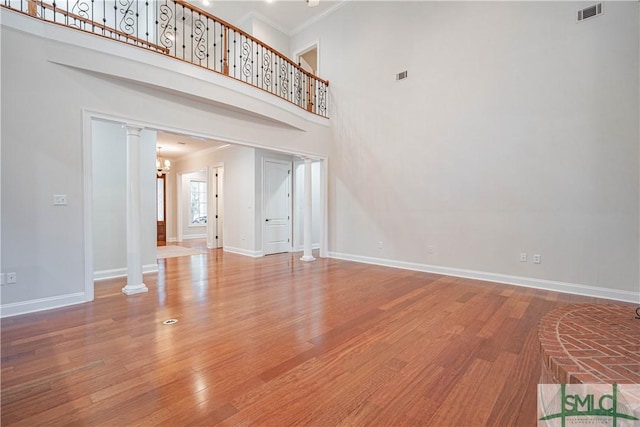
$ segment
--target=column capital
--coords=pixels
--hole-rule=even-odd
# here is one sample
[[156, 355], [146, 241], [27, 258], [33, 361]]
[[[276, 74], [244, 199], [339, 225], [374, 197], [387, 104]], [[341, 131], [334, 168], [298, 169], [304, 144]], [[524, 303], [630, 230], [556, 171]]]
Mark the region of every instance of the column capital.
[[126, 130], [128, 136], [129, 135], [140, 137], [141, 133], [144, 128], [143, 126], [128, 124], [127, 125], [126, 123], [121, 126]]

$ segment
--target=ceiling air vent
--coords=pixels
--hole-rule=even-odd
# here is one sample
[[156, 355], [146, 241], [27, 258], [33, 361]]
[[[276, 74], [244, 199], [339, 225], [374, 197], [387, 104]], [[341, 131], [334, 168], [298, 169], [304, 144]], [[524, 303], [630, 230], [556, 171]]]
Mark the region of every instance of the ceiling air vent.
[[405, 79], [408, 77], [408, 71], [404, 71], [399, 73], [396, 75], [396, 80], [400, 80]]
[[603, 14], [603, 3], [598, 3], [594, 5], [584, 9], [578, 11], [577, 16], [577, 21], [580, 22], [587, 19]]

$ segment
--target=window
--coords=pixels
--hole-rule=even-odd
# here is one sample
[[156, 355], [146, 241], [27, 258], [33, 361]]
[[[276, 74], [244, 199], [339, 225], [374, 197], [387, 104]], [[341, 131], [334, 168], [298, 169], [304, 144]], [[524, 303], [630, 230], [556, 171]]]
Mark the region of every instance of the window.
[[191, 210], [190, 213], [190, 225], [202, 225], [207, 223], [207, 183], [204, 181], [191, 180], [190, 185]]
[[165, 180], [164, 176], [157, 178], [157, 221], [165, 221], [165, 193], [164, 195], [165, 187]]

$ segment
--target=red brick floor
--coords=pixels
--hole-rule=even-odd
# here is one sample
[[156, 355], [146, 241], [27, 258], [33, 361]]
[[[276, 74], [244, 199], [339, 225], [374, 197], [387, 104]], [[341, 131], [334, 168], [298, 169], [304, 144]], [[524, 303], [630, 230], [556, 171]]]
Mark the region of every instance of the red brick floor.
[[636, 314], [634, 307], [627, 305], [603, 304], [576, 304], [559, 308], [551, 312], [542, 319], [537, 327], [543, 363], [542, 382], [567, 383], [617, 383], [621, 384], [640, 383], [640, 319], [635, 318]]

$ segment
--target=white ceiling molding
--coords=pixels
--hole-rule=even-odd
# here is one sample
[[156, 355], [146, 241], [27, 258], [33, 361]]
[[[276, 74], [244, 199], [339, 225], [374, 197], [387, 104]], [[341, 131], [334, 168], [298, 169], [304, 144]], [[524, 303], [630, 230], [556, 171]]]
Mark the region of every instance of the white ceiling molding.
[[257, 19], [267, 24], [273, 28], [290, 37], [289, 31], [285, 28], [276, 22], [264, 15], [254, 10], [251, 10], [242, 17], [239, 21], [238, 27], [242, 28], [243, 24], [250, 19], [253, 18]]
[[290, 31], [286, 33], [290, 38], [295, 35], [317, 22], [344, 6], [349, 0], [343, 0], [338, 2], [333, 6], [322, 13], [315, 16], [305, 21]]

